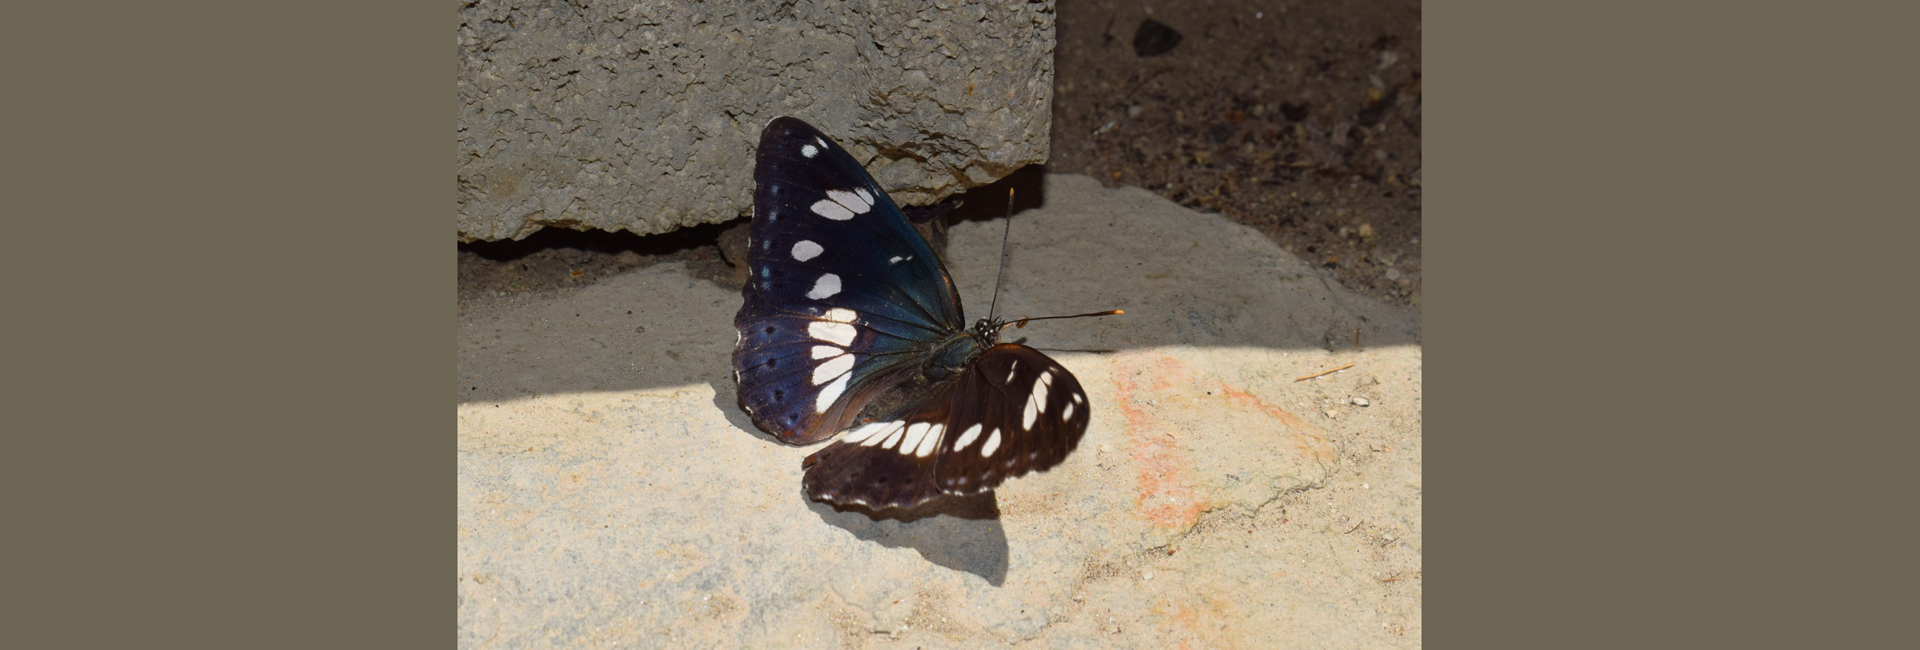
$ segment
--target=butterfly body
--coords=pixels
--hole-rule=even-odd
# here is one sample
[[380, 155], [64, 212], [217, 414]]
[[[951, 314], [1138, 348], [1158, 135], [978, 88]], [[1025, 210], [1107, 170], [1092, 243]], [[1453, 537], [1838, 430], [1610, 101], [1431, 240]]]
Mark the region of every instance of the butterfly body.
[[790, 444], [809, 444], [846, 432], [839, 440], [806, 458], [803, 486], [809, 497], [838, 504], [905, 509], [942, 495], [966, 495], [991, 489], [1010, 477], [1054, 467], [1076, 446], [1087, 426], [1089, 411], [1084, 393], [1067, 369], [1030, 347], [998, 341], [1005, 322], [982, 318], [970, 328], [963, 323], [960, 299], [948, 272], [893, 201], [838, 144], [798, 118], [781, 117], [766, 125], [757, 154], [755, 204], [747, 260], [751, 276], [735, 324], [740, 336], [733, 356], [740, 404], [761, 429]]

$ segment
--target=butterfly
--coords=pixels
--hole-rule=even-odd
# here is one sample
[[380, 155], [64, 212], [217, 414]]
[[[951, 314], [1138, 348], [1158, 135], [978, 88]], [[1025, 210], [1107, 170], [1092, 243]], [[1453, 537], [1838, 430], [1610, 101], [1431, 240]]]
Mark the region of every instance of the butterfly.
[[854, 158], [830, 138], [800, 119], [780, 116], [764, 127], [756, 157], [756, 190], [746, 259], [750, 274], [735, 322], [739, 337], [733, 355], [739, 404], [758, 428], [789, 444], [808, 445], [845, 432], [837, 441], [805, 458], [803, 489], [812, 500], [877, 509], [910, 508], [940, 496], [979, 494], [1012, 477], [1056, 467], [1078, 445], [1089, 423], [1090, 405], [1077, 379], [1061, 365], [1032, 347], [998, 340], [1008, 321], [987, 317], [965, 326], [959, 294], [946, 268], [892, 200]]

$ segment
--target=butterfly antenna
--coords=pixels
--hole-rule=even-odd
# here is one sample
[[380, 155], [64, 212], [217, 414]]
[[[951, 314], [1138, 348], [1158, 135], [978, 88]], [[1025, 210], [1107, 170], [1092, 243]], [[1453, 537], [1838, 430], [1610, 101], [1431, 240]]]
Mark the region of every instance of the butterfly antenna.
[[1040, 320], [1063, 319], [1090, 317], [1094, 317], [1124, 314], [1124, 311], [1116, 309], [1105, 311], [1063, 316], [1028, 317], [1008, 322], [1000, 326], [1003, 331], [1007, 327], [1024, 328], [1028, 322]]
[[988, 318], [990, 322], [997, 313], [997, 299], [1006, 263], [1008, 244], [1010, 236], [1011, 215], [1014, 203], [1014, 188], [1009, 188], [1009, 196], [1006, 227], [1003, 233], [1003, 243], [999, 269], [996, 275], [996, 280]]

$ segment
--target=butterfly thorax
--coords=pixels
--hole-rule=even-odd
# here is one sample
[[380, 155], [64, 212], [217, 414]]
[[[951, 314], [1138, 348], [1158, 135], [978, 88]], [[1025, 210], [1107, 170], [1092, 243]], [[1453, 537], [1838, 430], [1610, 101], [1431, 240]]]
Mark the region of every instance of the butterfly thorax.
[[998, 341], [999, 328], [983, 318], [970, 330], [954, 333], [940, 343], [924, 364], [922, 372], [931, 382], [940, 382], [956, 374]]

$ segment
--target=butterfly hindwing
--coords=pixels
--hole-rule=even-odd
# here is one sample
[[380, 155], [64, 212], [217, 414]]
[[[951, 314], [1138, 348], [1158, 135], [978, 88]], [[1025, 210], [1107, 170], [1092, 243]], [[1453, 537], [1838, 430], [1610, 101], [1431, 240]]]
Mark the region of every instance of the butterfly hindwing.
[[847, 427], [874, 396], [889, 387], [881, 379], [922, 358], [936, 342], [964, 328], [958, 296], [948, 275], [925, 242], [911, 228], [897, 206], [844, 149], [804, 121], [784, 116], [771, 121], [763, 132], [756, 159], [756, 192], [747, 259], [750, 277], [736, 323], [740, 336], [734, 355], [741, 404], [758, 427], [792, 444], [816, 442]]
[[998, 344], [987, 350], [970, 368], [955, 397], [950, 418], [952, 433], [942, 442], [935, 480], [946, 494], [969, 494], [1000, 485], [1005, 479], [1057, 466], [1078, 445], [1089, 423], [1090, 410], [1085, 393], [1073, 375], [1046, 355], [1024, 345]]
[[968, 495], [994, 488], [1009, 478], [1057, 466], [1077, 446], [1089, 422], [1090, 408], [1083, 390], [1070, 372], [1042, 353], [1022, 345], [1000, 344], [988, 349], [955, 379], [938, 385], [905, 414], [857, 426], [840, 440], [807, 458], [804, 488], [811, 498], [844, 505], [862, 505], [875, 508], [910, 507], [940, 494]]

